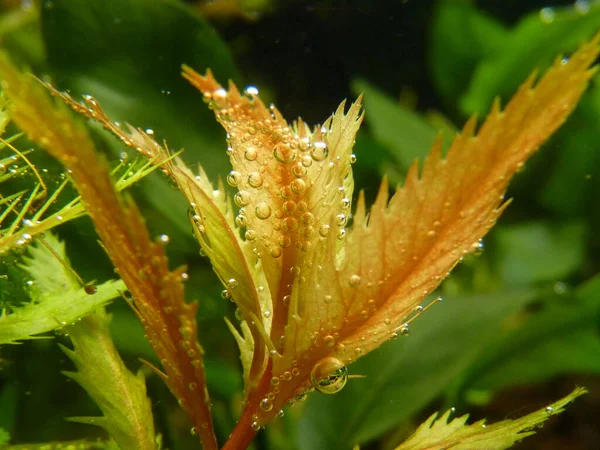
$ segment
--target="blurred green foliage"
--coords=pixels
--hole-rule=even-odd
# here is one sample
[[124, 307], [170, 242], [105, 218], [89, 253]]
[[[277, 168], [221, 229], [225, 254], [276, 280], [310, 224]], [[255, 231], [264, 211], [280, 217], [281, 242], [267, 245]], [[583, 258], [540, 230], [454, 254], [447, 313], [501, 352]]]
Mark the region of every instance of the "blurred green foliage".
[[[214, 180], [228, 171], [224, 136], [199, 94], [178, 75], [183, 62], [200, 71], [210, 67], [222, 82], [231, 78], [243, 88], [245, 81], [257, 86], [265, 98], [275, 101], [289, 120], [299, 115], [314, 124], [325, 119], [343, 98], [365, 93], [366, 122], [357, 139], [355, 173], [358, 186], [372, 199], [384, 174], [399, 182], [412, 161], [423, 158], [440, 129], [446, 143], [472, 112], [483, 116], [495, 95], [505, 101], [532, 70], [546, 68], [557, 54], [567, 55], [600, 29], [600, 4], [578, 0], [573, 6], [559, 2], [441, 1], [431, 2], [380, 0], [374, 2], [315, 0], [233, 2], [239, 9], [202, 16], [203, 2], [123, 0], [48, 0], [33, 3], [3, 2], [0, 23], [1, 43], [13, 58], [74, 95], [93, 94], [113, 119], [150, 129], [174, 149], [185, 148], [183, 158], [190, 164], [200, 162]], [[600, 237], [596, 232], [600, 227], [600, 92], [596, 79], [570, 119], [516, 179], [509, 192], [514, 202], [485, 241], [483, 255], [467, 258], [439, 290], [446, 300], [413, 323], [411, 337], [390, 342], [349, 368], [352, 374], [363, 374], [336, 396], [313, 395], [268, 426], [255, 442], [256, 449], [350, 449], [357, 442], [376, 448], [392, 448], [434, 401], [464, 411], [475, 405], [483, 407], [512, 387], [532, 385], [572, 373], [581, 384], [600, 373]], [[233, 427], [240, 407], [242, 384], [237, 349], [222, 320], [233, 316], [233, 306], [220, 298], [220, 285], [193, 240], [183, 198], [158, 174], [151, 175], [133, 190], [153, 234], [169, 234], [171, 262], [189, 265], [188, 298], [199, 300], [199, 337], [206, 351], [206, 368], [218, 437], [222, 443]], [[98, 429], [64, 421], [64, 417], [97, 414], [97, 410], [84, 391], [59, 372], [73, 369], [56, 344], [69, 342], [66, 336], [0, 348], [0, 446], [11, 436], [13, 444], [101, 437]], [[85, 218], [60, 229], [75, 269], [87, 279], [106, 280], [113, 272]], [[198, 448], [184, 414], [156, 376], [147, 378], [158, 430], [163, 433], [165, 448], [182, 450]], [[111, 306], [113, 337], [127, 364], [136, 371], [141, 359], [157, 362], [134, 314], [123, 302]], [[114, 162], [124, 150], [117, 141], [93, 127], [95, 138]], [[0, 300], [4, 305], [25, 301], [24, 293], [0, 279]], [[7, 258], [1, 272], [17, 273]]]

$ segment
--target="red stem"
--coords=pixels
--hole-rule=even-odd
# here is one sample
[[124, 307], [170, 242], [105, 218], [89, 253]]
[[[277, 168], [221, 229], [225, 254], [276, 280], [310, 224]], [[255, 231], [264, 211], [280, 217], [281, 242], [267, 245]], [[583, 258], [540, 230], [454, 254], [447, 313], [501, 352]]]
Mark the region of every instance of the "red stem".
[[264, 398], [269, 389], [272, 370], [271, 360], [269, 360], [260, 380], [251, 391], [240, 417], [234, 429], [229, 438], [221, 450], [246, 450], [256, 435], [258, 430], [255, 430], [252, 425], [259, 410], [260, 401]]

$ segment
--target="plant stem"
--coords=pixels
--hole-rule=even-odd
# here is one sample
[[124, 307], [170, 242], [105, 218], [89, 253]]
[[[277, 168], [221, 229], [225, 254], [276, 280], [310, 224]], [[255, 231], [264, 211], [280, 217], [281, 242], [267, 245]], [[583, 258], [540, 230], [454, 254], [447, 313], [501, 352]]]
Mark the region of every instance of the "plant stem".
[[252, 426], [255, 421], [259, 411], [259, 406], [261, 401], [265, 396], [269, 389], [272, 370], [270, 359], [263, 373], [259, 382], [251, 390], [241, 415], [234, 429], [229, 438], [221, 450], [246, 450], [258, 432]]

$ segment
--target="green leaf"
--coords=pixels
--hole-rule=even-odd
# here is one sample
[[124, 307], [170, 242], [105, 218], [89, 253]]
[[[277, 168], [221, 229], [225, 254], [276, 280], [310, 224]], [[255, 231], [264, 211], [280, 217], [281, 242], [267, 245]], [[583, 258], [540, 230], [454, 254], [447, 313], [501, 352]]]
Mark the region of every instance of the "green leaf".
[[546, 281], [558, 281], [567, 277], [579, 268], [583, 259], [585, 249], [586, 227], [581, 221], [555, 225], [541, 222], [530, 222], [498, 228], [495, 234], [498, 250], [499, 267], [502, 278], [508, 286], [517, 286]]
[[128, 371], [115, 348], [110, 335], [110, 317], [101, 309], [77, 323], [66, 328], [74, 347], [73, 351], [61, 345], [63, 350], [76, 365], [78, 372], [63, 372], [78, 382], [88, 393], [103, 412], [103, 417], [76, 417], [69, 420], [100, 426], [105, 429], [121, 449], [142, 450], [157, 450], [156, 446], [151, 403], [146, 394], [145, 378], [140, 371], [137, 376]]
[[414, 414], [438, 396], [466, 367], [470, 366], [487, 345], [494, 340], [503, 328], [504, 321], [535, 297], [534, 291], [522, 291], [470, 296], [449, 299], [434, 307], [411, 325], [412, 333], [409, 338], [391, 342], [362, 358], [350, 368], [351, 373], [365, 375], [364, 379], [351, 380], [339, 394], [331, 397], [318, 394], [310, 395], [306, 410], [299, 424], [298, 443], [300, 450], [341, 449], [351, 449], [355, 443], [363, 443], [378, 436]]
[[542, 310], [520, 320], [517, 327], [487, 348], [458, 382], [450, 401], [454, 403], [461, 387], [468, 387], [467, 396], [477, 393], [490, 392], [517, 385], [528, 385], [542, 382], [562, 374], [577, 373], [600, 373], [600, 334], [597, 328], [597, 322], [600, 311], [600, 275], [591, 280], [578, 288], [574, 295], [564, 295], [549, 299], [541, 305]]
[[[600, 196], [600, 88], [597, 84], [592, 86], [588, 93], [583, 97], [579, 106], [565, 125], [564, 131], [559, 133], [556, 139], [559, 153], [553, 171], [544, 187], [540, 192], [540, 202], [558, 214], [569, 216], [591, 216], [596, 218], [596, 223], [600, 222], [597, 208], [588, 208]], [[596, 77], [595, 81], [600, 81], [600, 77]]]
[[494, 52], [503, 45], [508, 33], [501, 23], [483, 13], [471, 2], [467, 1], [459, 2], [452, 0], [440, 0], [437, 5], [432, 27], [431, 43], [429, 55], [429, 63], [432, 79], [448, 106], [453, 108], [463, 92], [467, 89], [472, 75], [478, 62]]
[[10, 438], [10, 434], [5, 430], [1, 428], [0, 429], [0, 445], [6, 444], [9, 442]]
[[[364, 80], [354, 80], [353, 85], [353, 91], [358, 94], [364, 93], [364, 106], [366, 113], [366, 120], [373, 136], [379, 143], [389, 150], [394, 159], [406, 170], [408, 169], [415, 159], [423, 159], [428, 153], [438, 133], [436, 129], [431, 126], [417, 113], [401, 106], [399, 102], [395, 101]], [[449, 143], [452, 136], [445, 136]]]
[[[101, 2], [74, 0], [44, 2], [42, 13], [43, 34], [47, 49], [49, 65], [60, 85], [70, 90], [75, 95], [91, 94], [100, 102], [112, 119], [153, 130], [159, 142], [166, 139], [172, 149], [186, 148], [183, 157], [190, 164], [200, 162], [210, 175], [226, 172], [229, 166], [225, 151], [224, 135], [201, 100], [201, 96], [180, 75], [182, 63], [201, 71], [209, 67], [222, 79], [240, 79], [229, 50], [210, 25], [179, 2], [172, 0], [148, 2], [144, 0], [109, 0]], [[178, 193], [168, 188], [165, 178], [155, 174], [142, 182], [140, 186], [148, 202], [170, 220], [175, 229], [162, 231], [173, 235], [177, 232], [191, 239], [189, 222], [185, 213], [188, 206]], [[116, 152], [123, 151], [119, 143], [109, 140]]]
[[35, 443], [16, 445], [2, 447], [3, 450], [79, 450], [120, 450], [111, 443], [99, 441], [95, 442], [80, 440], [74, 441], [60, 441], [40, 443]]
[[503, 40], [500, 46], [478, 65], [469, 88], [460, 104], [462, 111], [467, 114], [488, 110], [495, 96], [505, 97], [515, 91], [521, 81], [527, 77], [534, 69], [544, 69], [550, 65], [558, 52], [570, 52], [576, 49], [579, 44], [588, 39], [597, 31], [600, 20], [600, 4], [589, 2], [589, 11], [583, 13], [575, 7], [555, 8], [544, 8], [543, 12], [535, 12], [527, 16], [518, 23]]
[[564, 407], [576, 398], [588, 392], [583, 388], [576, 388], [571, 394], [548, 406], [518, 419], [501, 421], [487, 426], [484, 419], [470, 425], [466, 425], [469, 415], [467, 414], [447, 422], [453, 410], [448, 410], [443, 416], [436, 420], [437, 412], [429, 417], [415, 432], [412, 436], [395, 450], [443, 450], [451, 448], [455, 450], [477, 450], [481, 449], [494, 450], [501, 450], [512, 447], [515, 443], [535, 433], [532, 429], [540, 426], [550, 417], [564, 411]]
[[[12, 313], [0, 315], [0, 344], [15, 343], [21, 340], [34, 339], [35, 335], [53, 330], [75, 322], [116, 298], [127, 289], [122, 281], [118, 280], [106, 282], [96, 286], [96, 292], [91, 295], [85, 291], [67, 268], [68, 262], [63, 244], [54, 235], [47, 233], [44, 239], [46, 243], [53, 251], [51, 251], [39, 241], [28, 247], [29, 257], [23, 257], [24, 264], [21, 266], [30, 278], [27, 283], [32, 301], [22, 306], [12, 308]], [[53, 252], [58, 255], [64, 264], [60, 261]]]

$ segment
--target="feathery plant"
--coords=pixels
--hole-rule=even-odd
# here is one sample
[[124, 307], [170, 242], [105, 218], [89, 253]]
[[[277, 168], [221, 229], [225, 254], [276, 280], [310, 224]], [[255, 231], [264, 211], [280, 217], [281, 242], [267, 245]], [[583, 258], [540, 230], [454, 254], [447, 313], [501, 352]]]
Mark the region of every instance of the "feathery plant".
[[[431, 308], [452, 308], [433, 293], [464, 256], [480, 250], [481, 240], [509, 205], [503, 196], [512, 177], [572, 112], [596, 70], [592, 67], [600, 51], [600, 35], [583, 45], [568, 59], [559, 58], [543, 76], [530, 75], [503, 108], [497, 100], [480, 127], [472, 116], [446, 151], [440, 136], [421, 165], [412, 164], [403, 182], [391, 193], [385, 178], [371, 207], [360, 191], [354, 209], [353, 145], [364, 116], [361, 97], [347, 107], [344, 101], [324, 124], [311, 127], [301, 119], [289, 124], [275, 106], [266, 107], [254, 87], [241, 92], [232, 81], [225, 89], [208, 70], [204, 76], [183, 65], [183, 75], [198, 91], [227, 133], [227, 152], [233, 169], [225, 179], [236, 192], [231, 199], [222, 180], [213, 184], [201, 166], [193, 170], [163, 142], [157, 142], [150, 131], [114, 122], [93, 96], [85, 96], [81, 102], [20, 70], [5, 55], [1, 56], [0, 167], [0, 255], [17, 252], [14, 264], [27, 276], [26, 290], [32, 302], [7, 307], [0, 318], [0, 344], [15, 344], [59, 328], [72, 342], [60, 347], [76, 367], [64, 373], [84, 388], [103, 413], [98, 417], [76, 417], [69, 420], [103, 427], [105, 439], [48, 443], [46, 448], [82, 448], [160, 449], [162, 441], [146, 388], [147, 373], [161, 378], [191, 421], [191, 432], [205, 449], [243, 449], [250, 446], [256, 434], [309, 395], [336, 394], [355, 376], [351, 364], [388, 341], [409, 335], [414, 320]], [[236, 303], [238, 323], [226, 322], [239, 346], [244, 384], [240, 417], [226, 442], [217, 442], [205, 367], [205, 351], [198, 339], [197, 303], [186, 302], [184, 292], [188, 274], [185, 267], [170, 268], [166, 254], [167, 236], [153, 240], [132, 197], [121, 192], [158, 168], [189, 205], [189, 221], [199, 246], [223, 285], [222, 297]], [[507, 449], [586, 391], [579, 387], [569, 395], [529, 415], [488, 425], [483, 420], [467, 426], [467, 415], [451, 419], [451, 411], [429, 417], [398, 449]], [[102, 283], [84, 282], [69, 261], [64, 243], [50, 230], [85, 215], [90, 218], [119, 279]], [[113, 343], [106, 305], [121, 298], [131, 305], [160, 364], [148, 363], [136, 375], [129, 370]], [[68, 107], [112, 133], [139, 157], [110, 169], [85, 125], [72, 115]], [[31, 153], [19, 149], [25, 137], [61, 163], [67, 171], [60, 183], [50, 182], [30, 159]], [[69, 188], [77, 190], [77, 197], [61, 200]], [[11, 122], [14, 133], [5, 132]]]

